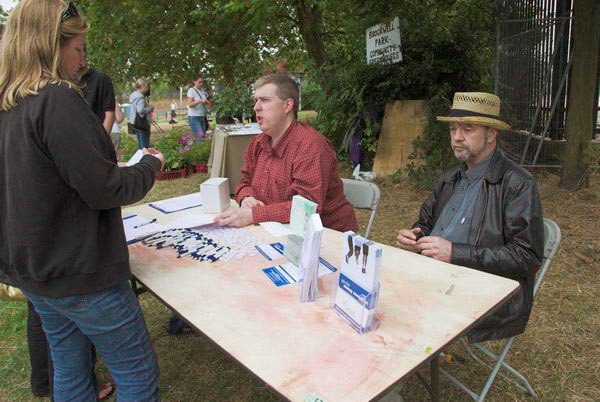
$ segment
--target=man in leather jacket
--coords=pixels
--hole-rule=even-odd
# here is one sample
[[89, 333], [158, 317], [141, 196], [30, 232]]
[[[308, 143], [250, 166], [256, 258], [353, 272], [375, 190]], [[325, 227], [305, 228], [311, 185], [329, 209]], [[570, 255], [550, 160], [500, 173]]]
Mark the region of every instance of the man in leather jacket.
[[511, 129], [508, 125], [499, 119], [500, 99], [495, 95], [484, 93], [456, 93], [450, 113], [437, 119], [450, 122], [451, 147], [460, 164], [443, 172], [437, 182], [431, 195], [421, 207], [418, 220], [411, 229], [400, 230], [397, 240], [398, 247], [443, 261], [475, 269], [515, 280], [521, 283], [517, 293], [493, 311], [468, 333], [469, 342], [478, 342], [509, 337], [522, 333], [525, 329], [532, 307], [535, 276], [543, 257], [543, 221], [541, 205], [536, 185], [531, 175], [525, 170], [506, 158], [496, 144], [497, 131]]

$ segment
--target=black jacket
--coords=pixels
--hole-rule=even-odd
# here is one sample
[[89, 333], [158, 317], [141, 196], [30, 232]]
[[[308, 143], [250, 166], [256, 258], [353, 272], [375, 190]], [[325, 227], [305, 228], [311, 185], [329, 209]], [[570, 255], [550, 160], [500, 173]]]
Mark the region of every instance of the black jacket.
[[[480, 204], [475, 208], [468, 243], [453, 243], [451, 263], [516, 280], [521, 284], [517, 293], [502, 305], [497, 308], [468, 334], [471, 343], [504, 338], [522, 333], [525, 329], [533, 303], [533, 291], [535, 276], [543, 258], [543, 221], [541, 205], [536, 185], [530, 174], [525, 170], [506, 158], [500, 150], [496, 148], [488, 171], [484, 179], [482, 195], [478, 200]], [[445, 205], [450, 199], [459, 176], [460, 164], [447, 170], [440, 176], [432, 194], [420, 209], [419, 219], [413, 227], [420, 227], [423, 235], [427, 236], [431, 232]]]
[[11, 284], [33, 294], [45, 297], [61, 297], [102, 291], [125, 281], [130, 277], [128, 252], [121, 217], [120, 207], [142, 199], [152, 186], [162, 163], [156, 158], [146, 154], [137, 165], [124, 168], [117, 167], [115, 152], [111, 140], [81, 95], [64, 85], [47, 84], [37, 95], [30, 95], [20, 100], [17, 106], [7, 111], [0, 112], [0, 282]]

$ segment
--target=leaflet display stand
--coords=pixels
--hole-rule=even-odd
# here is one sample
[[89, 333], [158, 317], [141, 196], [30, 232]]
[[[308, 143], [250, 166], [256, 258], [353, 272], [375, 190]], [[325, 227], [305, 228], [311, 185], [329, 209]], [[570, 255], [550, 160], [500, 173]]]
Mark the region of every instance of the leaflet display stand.
[[379, 274], [381, 262], [382, 250], [378, 245], [350, 231], [345, 233], [340, 275], [332, 308], [359, 333], [369, 332], [375, 328], [377, 323], [375, 316], [380, 286], [379, 281]]
[[340, 273], [335, 299], [333, 307], [337, 314], [342, 318], [353, 328], [358, 332], [362, 334], [371, 331], [377, 326], [376, 313], [380, 285], [378, 284], [372, 292], [368, 292], [344, 275]]

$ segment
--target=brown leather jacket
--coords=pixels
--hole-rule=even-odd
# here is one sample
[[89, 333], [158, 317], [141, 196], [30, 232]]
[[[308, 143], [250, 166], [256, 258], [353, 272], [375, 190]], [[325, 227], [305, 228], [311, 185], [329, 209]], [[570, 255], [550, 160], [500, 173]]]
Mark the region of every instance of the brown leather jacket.
[[[478, 202], [472, 221], [468, 243], [453, 243], [451, 263], [475, 269], [515, 280], [520, 283], [520, 289], [508, 300], [499, 306], [467, 334], [471, 343], [510, 337], [524, 332], [532, 307], [535, 276], [543, 258], [543, 220], [541, 204], [536, 185], [532, 177], [527, 171], [506, 158], [498, 147], [494, 152], [490, 166], [483, 182], [483, 192]], [[420, 209], [419, 220], [412, 226], [421, 228], [423, 236], [427, 236], [432, 230], [444, 207], [451, 197], [458, 178], [459, 165], [447, 170], [440, 176], [432, 194]]]

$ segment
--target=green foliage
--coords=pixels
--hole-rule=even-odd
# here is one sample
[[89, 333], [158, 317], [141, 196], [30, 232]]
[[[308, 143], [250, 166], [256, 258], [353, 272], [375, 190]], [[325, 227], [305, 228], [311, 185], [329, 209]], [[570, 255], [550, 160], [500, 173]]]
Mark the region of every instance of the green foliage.
[[187, 141], [191, 141], [190, 145], [194, 143], [194, 140], [188, 135], [182, 134], [182, 130], [173, 130], [166, 133], [156, 141], [155, 147], [163, 154], [165, 162], [164, 169], [168, 171], [183, 168], [185, 165], [186, 158], [183, 154], [189, 150], [189, 147]]
[[253, 107], [251, 88], [249, 84], [245, 82], [237, 82], [233, 85], [228, 85], [223, 87], [215, 95], [214, 99], [215, 105], [212, 110], [216, 113], [219, 118], [224, 117], [236, 117], [241, 121], [244, 108], [247, 114], [251, 116]]
[[416, 160], [407, 166], [406, 172], [420, 188], [432, 188], [439, 174], [445, 169], [456, 162], [450, 146], [448, 123], [440, 122], [435, 121], [435, 117], [439, 115], [446, 115], [450, 108], [450, 102], [442, 90], [440, 94], [436, 95], [429, 101], [427, 113], [428, 124], [424, 131], [423, 135], [415, 140], [413, 144], [415, 151], [410, 155], [409, 159]]
[[[289, 20], [286, 29], [282, 29], [283, 20], [277, 26], [265, 24], [264, 20], [257, 24], [250, 24], [253, 16], [248, 10], [256, 5], [233, 2], [229, 0], [158, 1], [135, 0], [107, 1], [103, 0], [80, 0], [78, 6], [85, 14], [92, 28], [87, 36], [89, 61], [91, 65], [108, 74], [119, 88], [129, 89], [135, 77], [150, 77], [153, 83], [159, 80], [173, 87], [189, 85], [194, 74], [202, 73], [215, 83], [228, 85], [257, 78], [260, 74], [263, 62], [273, 57], [273, 52], [278, 50], [290, 53], [302, 53], [302, 46], [296, 31], [289, 29]], [[279, 9], [285, 2], [272, 2]], [[275, 11], [268, 2], [264, 2], [268, 10]]]
[[165, 159], [165, 164], [164, 169], [168, 171], [178, 169], [198, 163], [207, 162], [210, 152], [211, 140], [197, 141], [192, 134], [182, 128], [173, 130], [167, 132], [157, 140], [155, 146], [163, 155]]
[[23, 302], [16, 302], [0, 301], [0, 395], [4, 396], [3, 400], [31, 400], [31, 392], [29, 386], [29, 376], [30, 370], [29, 355], [27, 347], [26, 336], [27, 304]]
[[[334, 41], [326, 42], [330, 62], [312, 74], [320, 83], [322, 91], [316, 98], [316, 108], [319, 112], [318, 129], [329, 137], [338, 146], [355, 116], [367, 112], [375, 112], [382, 118], [386, 103], [395, 100], [425, 99], [434, 102], [429, 111], [437, 110], [440, 99], [451, 99], [455, 91], [485, 91], [491, 88], [491, 70], [493, 55], [493, 2], [482, 0], [408, 0], [403, 2], [364, 3], [361, 7], [354, 2], [354, 15], [346, 15], [347, 19], [338, 26], [345, 34], [336, 36]], [[365, 63], [364, 31], [370, 26], [390, 19], [396, 16], [400, 16], [403, 62], [386, 65]], [[431, 179], [453, 160], [448, 157], [447, 128], [443, 137], [436, 136], [433, 121], [430, 116], [428, 131], [415, 144], [417, 150], [416, 154], [425, 158], [422, 166], [414, 165], [408, 172], [412, 178], [427, 186], [431, 184]], [[367, 152], [366, 161], [373, 158], [377, 143], [376, 131], [370, 123], [366, 128], [361, 144]]]
[[137, 150], [138, 148], [137, 140], [135, 135], [130, 135], [122, 132], [121, 134], [119, 147], [122, 153], [123, 157], [125, 161], [129, 160]]
[[584, 153], [584, 160], [587, 165], [594, 166], [600, 166], [600, 143], [589, 142], [585, 148]]
[[[217, 85], [215, 109], [219, 115], [241, 117], [242, 108], [250, 109], [248, 84], [261, 74], [262, 66], [284, 57], [292, 73], [304, 72], [304, 108], [313, 108], [320, 113], [316, 126], [338, 146], [355, 115], [373, 111], [382, 118], [386, 103], [394, 100], [429, 99], [437, 95], [449, 98], [457, 91], [490, 90], [493, 53], [493, 14], [495, 2], [487, 0], [393, 0], [385, 2], [301, 0], [197, 0], [188, 2], [129, 0], [110, 2], [102, 0], [80, 0], [92, 27], [87, 39], [91, 64], [112, 76], [115, 82], [132, 82], [134, 77], [147, 76], [173, 86], [186, 84], [194, 73], [202, 72]], [[396, 16], [400, 16], [403, 62], [390, 65], [367, 65], [365, 61], [365, 30], [372, 25], [389, 21]], [[362, 144], [367, 150], [367, 160], [372, 159], [377, 146], [377, 130], [368, 123]], [[427, 154], [441, 157], [435, 164], [431, 158], [425, 162], [436, 171], [444, 162], [442, 149]]]
[[190, 150], [184, 153], [185, 159], [185, 163], [188, 165], [192, 165], [200, 163], [207, 163], [210, 155], [211, 145], [212, 139], [206, 139], [200, 142], [195, 140], [194, 144], [190, 147]]
[[301, 105], [303, 110], [315, 110], [317, 105], [317, 101], [322, 89], [317, 80], [313, 79], [305, 79], [302, 81], [301, 96]]

